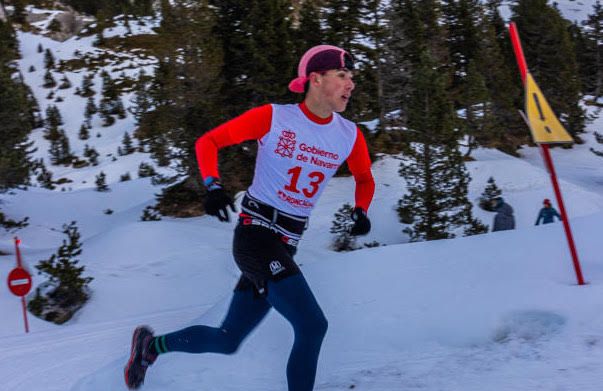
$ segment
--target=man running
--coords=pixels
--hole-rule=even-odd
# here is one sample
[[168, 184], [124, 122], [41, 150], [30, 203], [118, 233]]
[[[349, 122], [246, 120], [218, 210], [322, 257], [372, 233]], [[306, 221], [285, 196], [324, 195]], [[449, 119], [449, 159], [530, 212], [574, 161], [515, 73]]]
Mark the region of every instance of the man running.
[[205, 206], [207, 214], [215, 216], [222, 221], [229, 221], [229, 208], [235, 213], [233, 202], [221, 184], [218, 168], [218, 149], [248, 140], [258, 140], [258, 148], [254, 178], [242, 201], [242, 210], [234, 233], [233, 256], [242, 274], [237, 284], [225, 319], [218, 328], [197, 325], [156, 337], [148, 326], [140, 326], [134, 331], [130, 358], [125, 368], [125, 379], [129, 389], [138, 389], [143, 382], [147, 368], [161, 355], [169, 352], [212, 353], [233, 354], [272, 307], [291, 323], [295, 336], [287, 367], [288, 391], [309, 391], [313, 389], [319, 353], [327, 328], [327, 321], [303, 275], [293, 258], [299, 241], [308, 224], [310, 214], [323, 190], [340, 165], [346, 162], [356, 181], [355, 204], [352, 216], [355, 223], [350, 232], [355, 235], [366, 235], [371, 227], [367, 212], [373, 196], [375, 186], [371, 171], [371, 164], [365, 140], [359, 127], [337, 114], [345, 110], [353, 91], [353, 59], [349, 53], [335, 46], [320, 45], [310, 49], [302, 56], [298, 68], [298, 76], [288, 86], [292, 92], [306, 94], [303, 103], [287, 105], [270, 104], [255, 108], [203, 135], [196, 141], [196, 153], [204, 183], [208, 190]]

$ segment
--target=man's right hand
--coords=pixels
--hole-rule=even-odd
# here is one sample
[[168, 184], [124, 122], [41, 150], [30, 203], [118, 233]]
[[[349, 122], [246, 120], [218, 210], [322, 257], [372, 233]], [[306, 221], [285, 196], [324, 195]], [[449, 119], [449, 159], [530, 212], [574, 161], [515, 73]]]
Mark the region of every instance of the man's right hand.
[[208, 187], [208, 192], [205, 201], [204, 206], [207, 214], [217, 217], [221, 222], [229, 222], [230, 220], [228, 209], [229, 206], [233, 213], [237, 213], [232, 199], [226, 192], [222, 186], [218, 181], [213, 181]]
[[371, 224], [369, 220], [365, 211], [361, 207], [356, 207], [353, 211], [351, 217], [354, 222], [355, 222], [350, 231], [351, 236], [365, 235], [368, 234], [371, 228]]

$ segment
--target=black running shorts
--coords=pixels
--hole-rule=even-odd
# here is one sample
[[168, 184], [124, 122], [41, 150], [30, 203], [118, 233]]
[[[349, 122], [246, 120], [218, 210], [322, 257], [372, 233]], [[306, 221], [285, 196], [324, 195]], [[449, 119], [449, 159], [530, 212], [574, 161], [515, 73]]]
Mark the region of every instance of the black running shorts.
[[278, 281], [301, 272], [293, 258], [296, 252], [296, 247], [287, 243], [287, 237], [268, 228], [250, 224], [244, 224], [244, 219], [240, 218], [234, 232], [233, 249], [234, 260], [243, 274], [236, 285], [235, 290], [253, 289], [261, 296], [266, 295], [267, 281]]

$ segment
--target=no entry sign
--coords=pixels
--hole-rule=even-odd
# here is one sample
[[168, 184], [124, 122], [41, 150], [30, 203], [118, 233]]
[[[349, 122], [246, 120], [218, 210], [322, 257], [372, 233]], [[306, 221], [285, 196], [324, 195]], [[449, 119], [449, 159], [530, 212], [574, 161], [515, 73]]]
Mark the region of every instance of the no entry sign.
[[28, 294], [31, 289], [32, 285], [32, 281], [31, 276], [23, 267], [17, 267], [11, 271], [8, 276], [8, 281], [7, 279], [9, 289], [14, 295], [22, 297]]
[[25, 295], [31, 290], [32, 284], [31, 276], [27, 270], [22, 267], [21, 253], [18, 245], [22, 242], [15, 236], [15, 248], [17, 259], [17, 266], [9, 274], [7, 282], [10, 291], [17, 296], [21, 296], [22, 309], [26, 333], [29, 332], [25, 299]]

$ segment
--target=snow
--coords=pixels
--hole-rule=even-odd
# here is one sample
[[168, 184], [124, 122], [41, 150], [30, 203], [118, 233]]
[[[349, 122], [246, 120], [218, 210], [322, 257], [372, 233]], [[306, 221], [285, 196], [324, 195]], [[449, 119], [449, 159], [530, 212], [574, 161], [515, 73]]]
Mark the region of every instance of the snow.
[[[374, 228], [359, 244], [377, 241], [384, 246], [347, 253], [331, 252], [329, 230], [335, 211], [347, 202], [353, 202], [354, 184], [353, 178], [333, 178], [314, 212], [296, 258], [330, 323], [320, 359], [315, 389], [327, 391], [354, 389], [369, 391], [419, 390], [434, 391], [599, 390], [603, 371], [603, 260], [598, 239], [603, 229], [603, 161], [588, 148], [602, 149], [593, 137], [603, 124], [600, 113], [591, 111], [596, 117], [583, 137], [586, 144], [551, 149], [587, 285], [578, 287], [561, 223], [533, 226], [543, 198], [556, 199], [537, 148], [522, 148], [518, 159], [494, 150], [478, 149], [467, 166], [472, 178], [468, 195], [475, 201], [492, 175], [506, 200], [515, 210], [517, 230], [435, 242], [409, 243], [394, 212], [406, 185], [398, 174], [399, 156], [383, 156], [373, 164], [377, 190], [369, 214]], [[29, 316], [31, 333], [25, 335], [19, 299], [10, 294], [5, 283], [0, 290], [0, 352], [2, 391], [97, 391], [125, 389], [122, 378], [132, 331], [138, 324], [149, 324], [160, 334], [194, 324], [217, 325], [222, 320], [239, 273], [230, 252], [234, 222], [224, 224], [208, 217], [141, 222], [143, 208], [154, 204], [159, 188], [135, 175], [139, 162], [151, 162], [148, 153], [116, 156], [124, 131], [132, 132], [135, 124], [130, 116], [105, 129], [95, 117], [91, 139], [84, 142], [75, 137], [83, 119], [85, 100], [72, 94], [85, 72], [67, 72], [73, 89], [60, 92], [66, 101], [54, 103], [45, 99], [49, 90], [42, 89], [43, 53], [37, 53], [38, 42], [51, 49], [57, 59], [69, 59], [77, 48], [83, 53], [95, 53], [91, 38], [72, 39], [59, 43], [34, 34], [19, 33], [22, 57], [20, 67], [45, 112], [49, 103], [60, 107], [73, 150], [80, 156], [85, 142], [100, 151], [100, 166], [77, 169], [47, 165], [56, 178], [67, 177], [74, 181], [52, 191], [36, 187], [0, 194], [1, 210], [14, 220], [29, 216], [30, 226], [16, 232], [0, 232], [0, 265], [0, 278], [5, 278], [15, 263], [13, 236], [22, 238], [21, 252], [37, 286], [45, 280], [35, 271], [35, 264], [55, 252], [63, 239], [61, 226], [75, 220], [82, 236], [84, 275], [93, 277], [91, 301], [71, 320], [61, 327]], [[234, 356], [173, 354], [163, 355], [149, 371], [144, 390], [228, 390], [273, 391], [286, 389], [285, 366], [293, 336], [289, 324], [273, 311]], [[39, 149], [35, 156], [47, 158], [47, 143], [40, 128], [30, 137]], [[107, 174], [110, 193], [95, 192], [94, 178], [102, 169]], [[492, 224], [493, 213], [474, 208], [474, 214], [487, 224]], [[150, 73], [153, 59], [136, 60]], [[119, 182], [119, 176], [127, 171], [134, 175], [131, 181]], [[95, 89], [100, 92], [101, 81], [97, 73]], [[36, 72], [26, 72], [34, 64]]]

